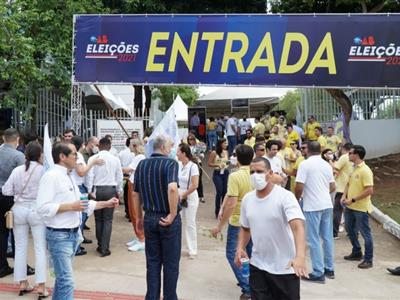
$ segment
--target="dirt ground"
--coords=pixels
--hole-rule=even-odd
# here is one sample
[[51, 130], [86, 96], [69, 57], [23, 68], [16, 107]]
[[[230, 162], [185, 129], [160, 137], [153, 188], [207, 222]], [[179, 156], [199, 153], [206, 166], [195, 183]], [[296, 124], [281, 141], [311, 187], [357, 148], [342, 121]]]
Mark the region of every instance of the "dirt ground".
[[388, 215], [399, 223], [400, 223], [400, 153], [398, 154], [394, 154], [378, 158], [369, 160], [367, 162], [374, 174], [374, 182], [375, 186], [374, 189], [373, 204], [383, 212]]

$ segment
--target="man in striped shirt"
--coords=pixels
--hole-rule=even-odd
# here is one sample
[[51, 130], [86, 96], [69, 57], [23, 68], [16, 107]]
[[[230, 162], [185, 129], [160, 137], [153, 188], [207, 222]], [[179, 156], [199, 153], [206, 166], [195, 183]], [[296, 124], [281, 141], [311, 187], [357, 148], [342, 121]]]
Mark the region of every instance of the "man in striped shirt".
[[[179, 265], [181, 249], [181, 218], [178, 212], [179, 199], [178, 194], [178, 165], [177, 161], [169, 157], [173, 144], [172, 140], [164, 136], [157, 136], [153, 143], [153, 153], [151, 157], [141, 161], [136, 169], [134, 178], [135, 186], [133, 195], [137, 216], [137, 227], [139, 231], [144, 229], [145, 237], [145, 247], [147, 271], [147, 291], [146, 300], [160, 299], [161, 277], [161, 266], [163, 269], [163, 298], [170, 300], [178, 300], [176, 290], [179, 271]], [[142, 209], [145, 211], [144, 219]]]

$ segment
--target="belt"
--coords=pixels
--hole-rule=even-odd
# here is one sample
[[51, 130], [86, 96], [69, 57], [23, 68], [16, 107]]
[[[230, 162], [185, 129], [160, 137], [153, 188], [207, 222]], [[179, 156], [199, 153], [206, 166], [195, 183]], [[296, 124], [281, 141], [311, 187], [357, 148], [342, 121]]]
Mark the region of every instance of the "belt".
[[51, 231], [66, 232], [72, 232], [74, 233], [78, 231], [79, 227], [71, 228], [58, 228], [46, 227], [47, 229]]

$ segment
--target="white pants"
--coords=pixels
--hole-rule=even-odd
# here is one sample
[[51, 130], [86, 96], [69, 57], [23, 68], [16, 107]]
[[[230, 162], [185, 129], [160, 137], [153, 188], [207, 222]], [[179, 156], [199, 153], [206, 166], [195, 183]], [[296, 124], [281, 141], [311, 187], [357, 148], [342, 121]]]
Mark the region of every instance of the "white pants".
[[195, 191], [189, 195], [187, 199], [188, 201], [188, 208], [182, 207], [182, 216], [184, 220], [183, 227], [186, 239], [187, 246], [189, 251], [189, 255], [197, 255], [197, 239], [196, 216], [199, 203], [199, 200], [197, 191]]
[[35, 278], [37, 284], [46, 282], [47, 269], [46, 246], [46, 228], [42, 220], [36, 211], [36, 205], [35, 200], [31, 202], [16, 202], [12, 209], [14, 216], [14, 227], [13, 229], [15, 241], [14, 277], [15, 282], [19, 282], [27, 279], [27, 258], [28, 250], [29, 228], [31, 229], [34, 244], [35, 256]]

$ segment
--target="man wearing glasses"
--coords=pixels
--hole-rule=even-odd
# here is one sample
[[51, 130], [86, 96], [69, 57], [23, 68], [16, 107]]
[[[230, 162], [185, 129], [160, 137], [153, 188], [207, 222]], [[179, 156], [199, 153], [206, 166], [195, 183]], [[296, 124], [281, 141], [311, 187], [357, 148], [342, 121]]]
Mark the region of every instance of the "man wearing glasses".
[[[353, 145], [349, 153], [349, 159], [354, 165], [354, 169], [350, 176], [349, 181], [343, 193], [341, 202], [346, 205], [345, 214], [345, 226], [353, 248], [351, 254], [344, 257], [345, 260], [356, 261], [363, 260], [358, 266], [358, 268], [365, 269], [373, 267], [373, 241], [369, 224], [369, 217], [368, 213], [371, 212], [372, 205], [371, 202], [371, 196], [373, 193], [373, 174], [370, 168], [365, 164], [364, 159], [366, 152], [365, 147], [358, 145]], [[364, 239], [365, 243], [365, 255], [363, 256], [361, 247], [358, 238], [358, 232], [360, 232]]]

